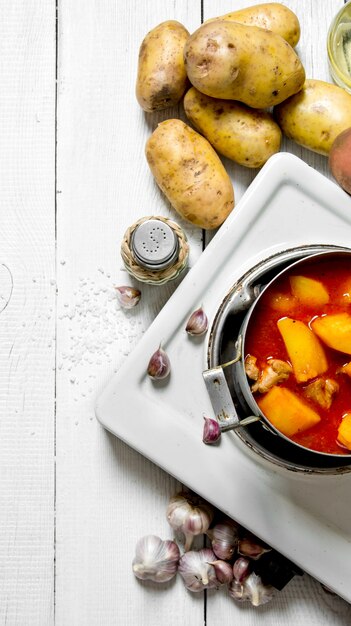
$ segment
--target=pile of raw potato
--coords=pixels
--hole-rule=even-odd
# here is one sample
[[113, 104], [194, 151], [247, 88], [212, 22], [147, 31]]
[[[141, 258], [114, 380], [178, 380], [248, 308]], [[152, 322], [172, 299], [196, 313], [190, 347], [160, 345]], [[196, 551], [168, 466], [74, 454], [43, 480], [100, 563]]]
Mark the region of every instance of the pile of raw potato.
[[167, 109], [183, 100], [185, 113], [195, 130], [177, 118], [160, 123], [146, 144], [146, 156], [155, 180], [174, 208], [183, 218], [204, 229], [213, 229], [220, 226], [234, 207], [233, 185], [217, 153], [250, 168], [260, 168], [269, 157], [280, 150], [282, 133], [302, 146], [329, 157], [330, 168], [336, 180], [347, 192], [351, 194], [351, 95], [336, 85], [315, 79], [306, 78], [304, 69], [294, 49], [301, 35], [298, 17], [289, 9], [279, 3], [267, 3], [240, 10], [207, 21], [191, 35], [179, 21], [165, 21], [146, 34], [140, 48], [136, 93], [139, 104], [147, 113]]

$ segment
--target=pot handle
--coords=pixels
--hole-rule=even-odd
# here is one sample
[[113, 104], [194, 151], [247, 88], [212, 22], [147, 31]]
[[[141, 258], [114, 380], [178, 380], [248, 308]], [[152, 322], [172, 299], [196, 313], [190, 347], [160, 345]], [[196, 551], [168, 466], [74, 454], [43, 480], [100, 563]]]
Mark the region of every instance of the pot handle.
[[203, 371], [203, 377], [211, 402], [215, 415], [222, 433], [223, 432], [240, 428], [261, 420], [260, 416], [249, 416], [240, 420], [235, 408], [233, 400], [224, 374], [223, 367], [231, 365], [240, 360], [241, 356], [240, 344], [237, 348], [237, 355], [234, 360], [222, 365]]

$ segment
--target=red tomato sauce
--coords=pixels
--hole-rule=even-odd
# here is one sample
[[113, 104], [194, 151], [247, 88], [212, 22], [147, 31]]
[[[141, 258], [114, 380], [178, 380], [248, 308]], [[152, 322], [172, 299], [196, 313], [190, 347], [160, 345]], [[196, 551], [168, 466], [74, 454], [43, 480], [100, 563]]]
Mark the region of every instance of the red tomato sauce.
[[[277, 327], [277, 321], [283, 317], [288, 317], [308, 324], [318, 315], [346, 312], [351, 313], [351, 256], [349, 261], [344, 258], [318, 261], [293, 268], [272, 285], [261, 297], [255, 308], [248, 326], [245, 341], [245, 353], [257, 357], [257, 365], [262, 369], [269, 358], [281, 359], [290, 363], [284, 342]], [[334, 397], [330, 409], [325, 409], [304, 395], [304, 388], [314, 380], [312, 378], [305, 383], [297, 383], [293, 372], [288, 379], [278, 384], [291, 390], [302, 400], [319, 414], [321, 421], [316, 425], [291, 437], [292, 440], [307, 448], [318, 451], [336, 454], [351, 454], [351, 450], [347, 449], [337, 442], [338, 427], [344, 414], [351, 411], [351, 377], [337, 372], [342, 366], [351, 361], [351, 355], [329, 348], [320, 340], [328, 360], [328, 370], [323, 374], [323, 378], [331, 378], [339, 384], [339, 390]], [[289, 279], [291, 275], [308, 277], [320, 281], [329, 292], [329, 303], [318, 306], [304, 303], [292, 297]], [[277, 298], [280, 303], [278, 311], [276, 308]], [[253, 395], [256, 399], [262, 394], [256, 393]], [[282, 310], [284, 301], [287, 306]]]

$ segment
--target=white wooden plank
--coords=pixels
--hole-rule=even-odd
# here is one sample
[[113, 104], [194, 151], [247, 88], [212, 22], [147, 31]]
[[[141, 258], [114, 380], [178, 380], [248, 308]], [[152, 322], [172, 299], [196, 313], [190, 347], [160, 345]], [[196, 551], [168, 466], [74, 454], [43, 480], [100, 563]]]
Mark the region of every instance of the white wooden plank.
[[[116, 302], [113, 285], [134, 283], [121, 266], [119, 248], [125, 229], [140, 217], [150, 214], [170, 215], [179, 221], [154, 184], [144, 157], [144, 143], [159, 120], [179, 114], [178, 108], [153, 116], [144, 114], [136, 102], [134, 94], [138, 49], [147, 31], [163, 20], [176, 18], [192, 31], [200, 22], [200, 2], [161, 0], [146, 3], [106, 0], [102, 2], [61, 0], [59, 6], [58, 181], [58, 261], [57, 493], [56, 612], [58, 625], [90, 626], [120, 624], [166, 625], [203, 624], [203, 598], [186, 593], [180, 580], [161, 588], [141, 583], [134, 578], [130, 567], [136, 542], [143, 534], [155, 533], [165, 538], [172, 536], [164, 516], [169, 496], [178, 488], [172, 478], [104, 431], [94, 418], [94, 401], [106, 381], [124, 360], [174, 289], [176, 284], [159, 287], [142, 286], [142, 300], [137, 309], [127, 312], [120, 310]], [[191, 264], [201, 251], [201, 231], [183, 225], [191, 243]]]
[[[351, 614], [350, 606], [340, 598], [326, 593], [318, 582], [305, 575], [301, 578], [295, 577], [283, 591], [278, 594], [270, 604], [258, 609], [236, 603], [222, 591], [209, 596], [207, 606], [207, 626], [214, 626], [220, 623], [224, 626], [240, 621], [241, 626], [250, 626], [258, 623], [263, 626], [271, 626], [283, 623], [288, 626], [333, 624], [343, 626], [349, 623]], [[341, 0], [331, 0], [321, 3], [314, 1], [289, 0], [285, 4], [298, 15], [301, 26], [301, 40], [296, 48], [304, 65], [307, 78], [316, 78], [332, 82], [329, 74], [325, 42], [328, 28], [332, 18], [343, 4]], [[260, 0], [217, 0], [204, 0], [204, 19], [224, 14], [230, 11], [261, 3]], [[291, 141], [284, 139], [282, 149], [295, 154], [328, 177], [332, 178], [328, 170], [327, 158], [297, 146]], [[255, 171], [240, 167], [224, 160], [227, 168], [231, 174], [236, 194], [236, 200], [240, 198], [255, 175]]]
[[54, 438], [55, 288], [55, 2], [51, 0], [14, 0], [0, 3], [0, 173], [0, 471], [1, 477], [0, 508], [0, 623], [13, 626], [48, 626], [53, 623], [54, 591]]

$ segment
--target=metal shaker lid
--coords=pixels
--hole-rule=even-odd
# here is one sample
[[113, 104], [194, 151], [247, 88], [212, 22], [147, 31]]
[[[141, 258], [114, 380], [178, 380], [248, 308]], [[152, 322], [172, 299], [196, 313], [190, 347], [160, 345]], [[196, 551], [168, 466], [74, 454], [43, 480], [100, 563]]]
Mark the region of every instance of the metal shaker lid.
[[155, 219], [151, 219], [145, 221], [136, 228], [132, 235], [131, 242], [131, 248], [135, 258], [139, 265], [145, 268], [157, 271], [162, 270], [170, 266], [176, 260], [179, 250], [179, 244], [177, 235], [169, 225], [161, 220]]

